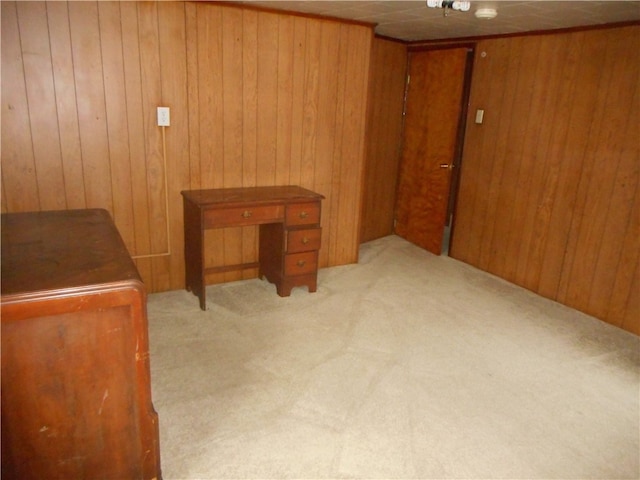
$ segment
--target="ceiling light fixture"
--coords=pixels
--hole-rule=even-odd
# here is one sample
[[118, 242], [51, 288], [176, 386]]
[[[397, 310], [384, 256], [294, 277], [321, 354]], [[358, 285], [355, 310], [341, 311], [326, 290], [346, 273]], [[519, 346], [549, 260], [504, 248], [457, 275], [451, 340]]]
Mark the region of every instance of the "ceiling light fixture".
[[475, 17], [481, 19], [492, 19], [496, 17], [497, 16], [497, 12], [495, 8], [478, 8], [475, 12]]
[[427, 0], [426, 3], [428, 8], [440, 8], [456, 10], [463, 11], [468, 11], [470, 8], [470, 1], [446, 0]]

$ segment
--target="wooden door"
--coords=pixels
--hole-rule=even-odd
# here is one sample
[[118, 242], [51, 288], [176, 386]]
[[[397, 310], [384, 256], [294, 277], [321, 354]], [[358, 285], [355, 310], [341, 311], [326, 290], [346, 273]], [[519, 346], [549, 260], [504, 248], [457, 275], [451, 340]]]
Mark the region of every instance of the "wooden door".
[[409, 54], [409, 76], [406, 94], [405, 121], [396, 208], [396, 234], [437, 255], [441, 255], [442, 241], [447, 215], [452, 174], [462, 141], [465, 84], [468, 47], [413, 52]]

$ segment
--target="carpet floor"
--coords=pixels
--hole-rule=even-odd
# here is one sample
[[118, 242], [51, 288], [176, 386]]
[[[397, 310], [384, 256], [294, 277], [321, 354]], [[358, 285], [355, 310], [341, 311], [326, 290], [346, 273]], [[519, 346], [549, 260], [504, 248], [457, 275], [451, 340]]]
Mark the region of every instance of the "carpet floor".
[[445, 256], [434, 256], [393, 235], [362, 245], [359, 264], [320, 269], [316, 294], [297, 287], [289, 298], [278, 297], [272, 284], [256, 279], [206, 287], [208, 311], [200, 311], [196, 297], [182, 290], [150, 295], [148, 305], [153, 400], [159, 415], [162, 467], [164, 479], [633, 479], [640, 478], [640, 338]]

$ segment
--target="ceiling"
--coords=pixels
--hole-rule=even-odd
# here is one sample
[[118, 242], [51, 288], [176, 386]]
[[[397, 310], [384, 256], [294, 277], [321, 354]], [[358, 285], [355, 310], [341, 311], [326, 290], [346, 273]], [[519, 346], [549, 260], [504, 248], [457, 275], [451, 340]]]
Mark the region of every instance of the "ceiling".
[[[432, 40], [506, 34], [577, 27], [640, 20], [640, 1], [635, 0], [615, 1], [553, 1], [471, 0], [471, 9], [466, 12], [447, 10], [447, 16], [444, 9], [427, 8], [425, 0], [356, 0], [344, 1], [322, 0], [291, 1], [283, 0], [254, 0], [241, 3], [274, 9], [360, 21], [376, 24], [375, 32], [380, 35], [406, 41]], [[481, 7], [494, 7], [497, 11], [497, 17], [490, 20], [476, 18], [473, 13]]]

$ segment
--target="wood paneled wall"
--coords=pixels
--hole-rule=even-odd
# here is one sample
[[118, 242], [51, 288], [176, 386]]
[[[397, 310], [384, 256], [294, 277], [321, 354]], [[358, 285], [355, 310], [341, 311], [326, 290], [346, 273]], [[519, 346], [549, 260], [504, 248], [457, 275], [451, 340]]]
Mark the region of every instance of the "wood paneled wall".
[[[640, 203], [639, 178], [640, 160], [638, 134], [640, 126], [640, 26], [625, 27], [551, 35], [517, 37], [480, 41], [477, 46], [459, 194], [451, 251], [452, 256], [548, 297], [640, 335]], [[478, 126], [473, 120], [477, 109], [485, 109], [484, 123]]]
[[402, 135], [402, 118], [407, 62], [407, 49], [405, 44], [375, 37], [371, 55], [369, 102], [367, 125], [365, 180], [361, 234], [361, 241], [364, 242], [385, 236], [393, 233], [396, 192]]
[[[184, 288], [184, 270], [181, 189], [297, 184], [323, 194], [321, 267], [356, 262], [359, 237], [369, 62], [372, 38], [372, 27], [216, 4], [189, 2], [2, 2], [2, 212], [101, 207], [110, 211], [150, 291]], [[256, 260], [256, 228], [214, 230], [207, 237], [210, 266]], [[157, 106], [171, 107], [171, 127], [156, 127]], [[255, 271], [211, 277], [212, 282], [257, 275]]]

